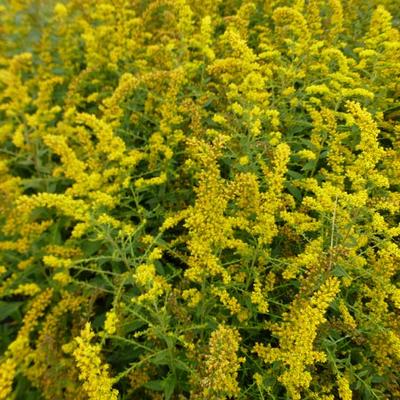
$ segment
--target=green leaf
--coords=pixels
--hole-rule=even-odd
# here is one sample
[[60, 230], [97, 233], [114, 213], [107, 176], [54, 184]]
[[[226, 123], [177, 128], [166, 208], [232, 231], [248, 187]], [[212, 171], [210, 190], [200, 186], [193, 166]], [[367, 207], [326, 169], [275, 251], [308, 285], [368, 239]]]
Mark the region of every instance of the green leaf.
[[5, 319], [16, 312], [23, 303], [24, 302], [5, 302], [1, 301], [0, 304], [0, 321], [4, 320]]
[[50, 243], [57, 245], [63, 244], [62, 243], [61, 229], [61, 225], [60, 221], [56, 221], [58, 222], [54, 224], [49, 228], [49, 237]]
[[177, 359], [175, 359], [175, 366], [177, 369], [189, 372], [191, 371], [190, 367], [181, 360]]
[[333, 269], [332, 271], [333, 275], [337, 277], [341, 277], [348, 276], [347, 272], [340, 266], [338, 265], [336, 265]]
[[316, 160], [312, 160], [308, 161], [303, 167], [302, 170], [305, 171], [310, 171], [314, 169], [316, 164]]
[[289, 170], [288, 169], [287, 174], [294, 179], [303, 179], [304, 177], [303, 175], [295, 171]]
[[83, 249], [85, 257], [89, 257], [96, 253], [99, 250], [103, 243], [100, 241], [94, 241], [84, 240], [86, 241], [82, 241], [82, 245], [81, 248]]
[[289, 192], [297, 201], [301, 202], [302, 200], [302, 194], [300, 190], [289, 182], [285, 182], [285, 186], [286, 188]]
[[155, 381], [150, 381], [145, 383], [143, 386], [148, 389], [158, 391], [163, 391], [164, 389], [164, 381], [162, 380], [153, 380]]
[[371, 377], [371, 383], [381, 383], [386, 381], [386, 378], [382, 376], [375, 375]]
[[161, 351], [151, 358], [150, 361], [151, 362], [156, 365], [168, 365], [169, 363], [169, 358], [168, 351], [166, 350], [162, 350], [164, 351]]
[[171, 374], [163, 381], [164, 387], [164, 391], [165, 399], [167, 400], [171, 399], [173, 393], [176, 386], [177, 381], [176, 380], [176, 376], [172, 374]]

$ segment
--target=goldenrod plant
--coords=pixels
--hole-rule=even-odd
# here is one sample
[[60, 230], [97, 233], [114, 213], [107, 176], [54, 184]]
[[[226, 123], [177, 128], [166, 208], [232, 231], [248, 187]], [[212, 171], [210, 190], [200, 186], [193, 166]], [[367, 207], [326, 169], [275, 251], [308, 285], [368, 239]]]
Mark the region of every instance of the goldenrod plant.
[[246, 399], [301, 400], [400, 399], [400, 3], [394, 0], [2, 0], [0, 10], [0, 400], [123, 400]]

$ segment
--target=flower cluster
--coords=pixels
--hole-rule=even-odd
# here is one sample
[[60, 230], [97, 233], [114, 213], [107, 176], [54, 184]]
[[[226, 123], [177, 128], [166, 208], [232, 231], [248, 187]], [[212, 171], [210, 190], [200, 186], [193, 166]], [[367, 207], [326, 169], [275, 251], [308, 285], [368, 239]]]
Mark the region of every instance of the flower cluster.
[[123, 399], [302, 399], [399, 398], [400, 298], [400, 110], [399, 105], [400, 41], [398, 0], [45, 0], [2, 0], [0, 7], [0, 346], [0, 399], [42, 398], [46, 400]]
[[244, 360], [242, 357], [238, 357], [237, 353], [239, 349], [240, 337], [239, 333], [234, 329], [220, 325], [210, 336], [209, 351], [205, 363], [206, 372], [201, 384], [203, 388], [203, 399], [224, 399], [232, 396], [236, 397], [239, 393], [239, 388], [237, 380], [238, 372], [240, 365]]
[[96, 399], [101, 400], [118, 400], [118, 391], [112, 388], [113, 381], [109, 376], [108, 368], [109, 370], [108, 364], [103, 364], [99, 355], [101, 349], [100, 345], [91, 343], [91, 342], [95, 335], [93, 332], [89, 323], [87, 323], [79, 336], [74, 339], [76, 347], [72, 352], [73, 356], [76, 360], [77, 366], [80, 372], [79, 378], [83, 383], [83, 387], [87, 394], [88, 399], [92, 400]]

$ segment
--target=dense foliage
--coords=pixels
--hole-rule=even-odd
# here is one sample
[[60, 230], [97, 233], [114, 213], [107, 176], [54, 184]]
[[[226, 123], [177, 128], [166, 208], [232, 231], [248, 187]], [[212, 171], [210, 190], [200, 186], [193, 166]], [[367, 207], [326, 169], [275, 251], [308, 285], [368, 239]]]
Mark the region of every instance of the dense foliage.
[[0, 10], [0, 399], [99, 400], [134, 399], [322, 399], [400, 399], [400, 120], [400, 45], [398, 0], [72, 0], [2, 0]]

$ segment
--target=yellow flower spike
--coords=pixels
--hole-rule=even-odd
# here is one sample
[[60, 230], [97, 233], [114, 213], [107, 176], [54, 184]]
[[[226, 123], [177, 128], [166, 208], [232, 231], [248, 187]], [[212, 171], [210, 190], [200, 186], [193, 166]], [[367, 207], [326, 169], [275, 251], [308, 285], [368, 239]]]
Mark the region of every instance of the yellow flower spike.
[[315, 160], [317, 156], [316, 155], [313, 151], [306, 149], [302, 149], [304, 150], [301, 150], [296, 153], [298, 156], [307, 160]]
[[149, 253], [148, 260], [151, 262], [161, 259], [163, 254], [163, 250], [161, 248], [155, 247], [157, 248], [154, 248], [150, 254]]
[[4, 400], [8, 399], [12, 391], [12, 386], [14, 378], [16, 371], [17, 365], [16, 361], [12, 358], [7, 358], [0, 363], [0, 400]]
[[243, 166], [247, 165], [249, 163], [249, 159], [248, 156], [243, 156], [239, 158], [239, 164]]
[[38, 323], [38, 319], [42, 317], [45, 309], [51, 300], [53, 293], [53, 289], [47, 289], [36, 296], [30, 303], [30, 308], [23, 318], [23, 325], [18, 332], [17, 338], [12, 342], [9, 345], [5, 353], [5, 361], [0, 363], [0, 399], [8, 400], [8, 395], [10, 394], [14, 377], [17, 367], [29, 362], [31, 348], [29, 347], [30, 335]]
[[155, 265], [150, 263], [151, 264], [142, 264], [137, 267], [133, 277], [135, 281], [140, 288], [143, 293], [137, 297], [132, 297], [131, 301], [140, 303], [145, 302], [153, 302], [161, 296], [166, 292], [170, 290], [170, 285], [166, 281], [164, 277], [157, 275]]
[[100, 345], [91, 343], [95, 335], [88, 321], [85, 326], [81, 331], [79, 336], [74, 338], [75, 346], [76, 346], [72, 353], [80, 372], [79, 378], [82, 382], [83, 388], [87, 394], [89, 400], [118, 400], [118, 391], [112, 388], [113, 382], [109, 375], [109, 368], [108, 364], [103, 363], [100, 357], [101, 347]]
[[72, 280], [71, 276], [69, 275], [68, 271], [64, 271], [62, 272], [58, 272], [53, 275], [53, 280], [54, 280], [63, 286], [65, 286], [69, 284]]
[[58, 18], [62, 19], [66, 17], [68, 13], [68, 11], [66, 7], [63, 3], [56, 3], [56, 4], [54, 7], [54, 12], [57, 17]]
[[352, 400], [353, 398], [353, 394], [351, 388], [350, 390], [350, 385], [349, 381], [347, 377], [343, 375], [340, 375], [337, 380], [337, 382], [339, 394], [341, 400]]
[[[121, 340], [132, 342], [132, 365], [119, 360], [118, 377], [124, 377], [120, 398], [143, 394], [156, 399], [167, 397], [198, 400], [252, 397], [333, 400], [360, 396], [358, 384], [351, 390], [359, 365], [343, 366], [357, 346], [369, 371], [389, 379], [372, 379], [374, 391], [400, 399], [396, 382], [398, 365], [400, 292], [397, 282], [400, 262], [398, 217], [400, 206], [399, 108], [400, 38], [396, 0], [276, 0], [272, 1], [204, 0], [57, 0], [53, 2], [12, 0], [0, 9], [0, 239], [1, 308], [25, 306], [19, 333], [15, 311], [4, 320], [11, 334], [0, 362], [0, 398], [24, 397], [23, 388], [33, 386], [44, 399], [116, 398], [112, 379], [90, 328], [79, 334], [80, 320], [91, 313], [96, 320], [107, 311], [101, 336], [112, 359], [119, 358]], [[262, 337], [264, 326], [271, 331], [244, 367], [239, 356], [240, 334], [246, 347], [254, 337]], [[124, 321], [131, 327], [140, 316], [152, 323], [134, 332], [117, 331], [120, 308], [124, 310]], [[341, 337], [341, 353], [323, 354], [332, 330]], [[335, 297], [339, 280], [343, 290], [335, 304], [337, 313], [328, 312], [329, 304]], [[53, 287], [55, 299], [42, 297], [41, 288]], [[173, 368], [188, 385], [175, 384]], [[153, 390], [162, 378], [164, 393]], [[161, 378], [165, 366], [170, 363], [171, 373]], [[113, 310], [101, 310], [103, 304], [113, 304]], [[257, 361], [266, 362], [265, 372], [260, 370]]]
[[257, 386], [262, 387], [263, 383], [263, 378], [261, 374], [257, 373], [256, 372], [253, 376], [253, 380], [256, 382]]
[[117, 328], [117, 325], [119, 321], [118, 317], [115, 311], [116, 310], [112, 310], [106, 313], [106, 317], [104, 325], [104, 329], [107, 334], [112, 335], [116, 332]]
[[384, 156], [385, 152], [380, 146], [378, 142], [378, 133], [379, 131], [377, 125], [368, 111], [362, 108], [359, 103], [347, 101], [347, 107], [354, 119], [355, 123], [360, 128], [360, 141], [356, 148], [360, 153], [353, 165], [349, 166], [347, 170], [347, 175], [356, 189], [361, 189], [366, 183], [366, 177], [373, 173], [378, 162]]
[[12, 141], [13, 143], [16, 147], [23, 148], [25, 147], [25, 138], [24, 133], [25, 127], [21, 125], [20, 125], [15, 132]]
[[337, 278], [331, 277], [323, 284], [318, 291], [314, 293], [310, 300], [297, 299], [291, 304], [289, 312], [284, 314], [284, 322], [273, 326], [273, 330], [279, 338], [279, 348], [273, 348], [257, 343], [254, 350], [266, 363], [271, 363], [278, 360], [283, 362], [286, 367], [286, 369], [279, 379], [286, 388], [290, 396], [294, 399], [299, 400], [301, 397], [301, 391], [309, 387], [312, 378], [311, 373], [305, 369], [316, 362], [326, 362], [326, 354], [313, 350], [313, 343], [317, 335], [317, 327], [325, 321], [324, 315], [330, 303], [332, 302], [339, 290], [339, 282]]
[[238, 315], [236, 316], [242, 315], [242, 308], [236, 298], [232, 296], [230, 296], [227, 290], [214, 287], [212, 289], [212, 293], [216, 296], [218, 296], [222, 304], [230, 311], [231, 315]]
[[330, 0], [328, 1], [331, 13], [330, 22], [331, 27], [328, 38], [333, 43], [344, 30], [343, 25], [344, 20], [342, 0]]
[[353, 317], [350, 313], [348, 309], [344, 300], [340, 300], [339, 305], [339, 310], [343, 319], [344, 323], [351, 329], [353, 329], [353, 330], [357, 328], [357, 326], [356, 322]]
[[196, 288], [192, 288], [190, 289], [184, 290], [182, 293], [182, 298], [188, 302], [188, 306], [194, 308], [199, 304], [203, 297], [203, 296]]
[[35, 283], [28, 283], [24, 284], [21, 284], [15, 289], [11, 292], [15, 295], [33, 296], [35, 295], [41, 291], [40, 287]]
[[215, 114], [213, 117], [213, 121], [219, 124], [223, 125], [227, 123], [226, 118], [223, 116], [219, 114]]
[[136, 271], [134, 275], [135, 280], [139, 285], [144, 286], [148, 285], [148, 284], [152, 283], [156, 273], [154, 264], [140, 264], [136, 269]]
[[236, 397], [240, 391], [237, 380], [240, 364], [244, 362], [243, 358], [237, 356], [238, 351], [241, 338], [237, 330], [220, 324], [217, 329], [211, 334], [209, 345], [209, 353], [205, 361], [206, 375], [202, 381], [203, 393], [204, 399], [221, 399], [232, 396]]
[[268, 312], [269, 307], [267, 299], [266, 300], [265, 295], [262, 290], [262, 286], [260, 281], [256, 280], [254, 284], [253, 290], [251, 293], [251, 299], [252, 303], [258, 306], [258, 312], [264, 314]]
[[139, 178], [139, 179], [135, 181], [135, 187], [138, 188], [143, 188], [147, 186], [158, 185], [160, 185], [166, 182], [167, 181], [167, 177], [166, 173], [162, 173], [160, 176], [146, 179], [142, 178]]

